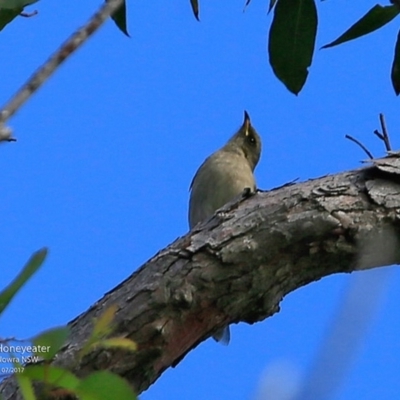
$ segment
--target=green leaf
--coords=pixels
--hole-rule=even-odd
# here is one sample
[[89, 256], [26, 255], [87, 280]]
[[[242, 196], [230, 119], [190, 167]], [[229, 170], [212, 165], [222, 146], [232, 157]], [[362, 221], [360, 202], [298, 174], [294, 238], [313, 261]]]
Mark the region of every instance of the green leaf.
[[18, 384], [19, 388], [22, 394], [24, 400], [36, 400], [31, 379], [30, 378], [18, 373], [17, 375], [16, 373], [16, 377]]
[[280, 81], [293, 93], [297, 95], [303, 87], [308, 75], [308, 68], [311, 64], [315, 45], [317, 26], [317, 12], [314, 0], [278, 0], [274, 11], [274, 15], [270, 31], [268, 47], [269, 56], [269, 60], [275, 74]]
[[95, 347], [96, 347], [99, 341], [111, 333], [114, 328], [112, 323], [114, 319], [118, 307], [114, 304], [109, 307], [97, 318], [93, 320], [94, 325], [93, 330], [90, 336], [81, 349], [79, 353], [79, 357], [81, 358], [85, 355]]
[[18, 375], [22, 376], [27, 377], [33, 380], [37, 380], [42, 382], [60, 387], [67, 389], [71, 391], [76, 389], [79, 385], [80, 381], [75, 375], [68, 371], [59, 367], [55, 367], [51, 365], [43, 364], [41, 365], [29, 365], [25, 368], [23, 372]]
[[269, 4], [268, 13], [269, 13], [271, 12], [273, 8], [276, 3], [277, 0], [270, 0]]
[[4, 9], [0, 8], [0, 31], [23, 11], [23, 8], [9, 9]]
[[114, 337], [116, 338], [104, 339], [94, 344], [98, 346], [98, 347], [109, 348], [118, 348], [130, 351], [136, 351], [137, 349], [137, 344], [133, 341], [127, 338], [118, 337]]
[[33, 254], [26, 264], [23, 269], [20, 273], [7, 288], [0, 292], [0, 314], [1, 314], [16, 294], [21, 288], [31, 277], [40, 267], [44, 261], [46, 257], [48, 252], [46, 248], [43, 248]]
[[34, 354], [41, 357], [46, 360], [51, 360], [56, 354], [59, 350], [64, 344], [70, 332], [68, 326], [59, 327], [50, 329], [38, 335], [32, 339], [32, 342], [36, 348]]
[[40, 0], [0, 0], [0, 11], [3, 9], [11, 9], [22, 8], [31, 4], [35, 3]]
[[199, 22], [199, 7], [198, 0], [190, 0], [191, 5], [193, 13], [195, 17]]
[[113, 304], [106, 309], [94, 322], [94, 326], [93, 331], [91, 335], [96, 340], [107, 335], [112, 332], [113, 328], [112, 323], [114, 319], [118, 308], [117, 305]]
[[39, 0], [0, 0], [0, 31], [9, 23], [22, 12], [24, 7], [28, 5], [33, 4]]
[[92, 374], [82, 380], [76, 389], [75, 392], [80, 399], [113, 400], [136, 400], [137, 397], [128, 383], [120, 377], [107, 371], [99, 371]]
[[399, 31], [395, 48], [395, 52], [391, 73], [391, 78], [393, 87], [397, 96], [400, 94], [400, 31]]
[[130, 37], [130, 36], [127, 30], [126, 13], [126, 1], [124, 0], [120, 7], [111, 15], [111, 17], [117, 26], [126, 36]]
[[380, 28], [388, 23], [399, 14], [400, 10], [396, 5], [384, 6], [376, 5], [371, 9], [359, 20], [353, 25], [343, 34], [338, 38], [332, 42], [328, 44], [323, 46], [322, 48], [327, 48], [335, 46], [340, 44], [357, 38], [370, 33]]

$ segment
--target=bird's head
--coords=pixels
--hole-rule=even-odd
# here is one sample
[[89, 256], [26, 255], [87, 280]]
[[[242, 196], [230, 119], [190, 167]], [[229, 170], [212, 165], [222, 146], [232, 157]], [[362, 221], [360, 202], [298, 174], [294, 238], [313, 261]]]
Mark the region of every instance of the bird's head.
[[249, 163], [252, 170], [254, 170], [260, 158], [261, 152], [261, 139], [251, 124], [249, 115], [245, 110], [244, 115], [244, 121], [242, 125], [236, 134], [229, 140], [225, 146], [225, 150], [230, 151], [238, 151], [242, 152]]

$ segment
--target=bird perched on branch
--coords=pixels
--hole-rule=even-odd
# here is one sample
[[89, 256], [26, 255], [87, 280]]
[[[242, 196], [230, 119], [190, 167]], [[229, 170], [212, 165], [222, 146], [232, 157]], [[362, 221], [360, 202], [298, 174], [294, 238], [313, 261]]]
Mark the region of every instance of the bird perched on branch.
[[[215, 152], [205, 160], [196, 173], [190, 186], [189, 215], [189, 225], [191, 229], [200, 222], [204, 222], [209, 218], [220, 208], [246, 190], [253, 192], [256, 190], [256, 183], [253, 172], [259, 160], [261, 152], [261, 139], [251, 124], [249, 114], [245, 110], [244, 115], [244, 122], [240, 128], [229, 140], [222, 148]], [[215, 333], [213, 337], [216, 341], [228, 344], [230, 339], [229, 325], [223, 329]]]

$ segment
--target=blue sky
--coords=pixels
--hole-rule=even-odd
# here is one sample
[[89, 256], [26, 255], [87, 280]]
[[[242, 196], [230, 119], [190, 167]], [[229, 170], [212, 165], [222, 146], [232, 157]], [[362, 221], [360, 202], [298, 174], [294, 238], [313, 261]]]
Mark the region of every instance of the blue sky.
[[[189, 0], [149, 3], [145, 1], [128, 2], [129, 40], [110, 21], [71, 57], [10, 122], [18, 142], [1, 145], [2, 194], [0, 274], [0, 287], [4, 287], [15, 276], [32, 252], [46, 245], [51, 250], [45, 265], [13, 302], [0, 321], [0, 336], [26, 338], [50, 327], [65, 324], [85, 310], [157, 252], [188, 231], [187, 216], [188, 188], [193, 175], [205, 157], [225, 143], [240, 125], [246, 108], [263, 141], [263, 152], [256, 174], [259, 188], [270, 189], [297, 178], [304, 180], [359, 167], [366, 154], [343, 136], [348, 133], [358, 138], [377, 156], [383, 155], [383, 146], [372, 133], [379, 126], [378, 113], [385, 113], [394, 148], [398, 148], [399, 100], [394, 96], [389, 77], [397, 30], [396, 22], [369, 36], [332, 49], [316, 51], [306, 86], [297, 98], [273, 77], [266, 51], [267, 35], [272, 17], [267, 15], [267, 1], [254, 0], [243, 14], [244, 0], [201, 2], [200, 24], [192, 17]], [[180, 399], [256, 399], [263, 378], [284, 369], [284, 388], [303, 380], [316, 355], [342, 299], [355, 274], [331, 276], [288, 295], [281, 304], [281, 312], [257, 325], [233, 325], [231, 345], [224, 347], [210, 339], [191, 352], [176, 368], [168, 370], [141, 398], [145, 400]], [[376, 311], [362, 339], [345, 380], [331, 398], [335, 400], [399, 398], [400, 391], [400, 321], [398, 312], [400, 279], [397, 269], [373, 272], [388, 282], [376, 302]], [[67, 7], [43, 0], [29, 8], [40, 11], [36, 18], [19, 18], [1, 32], [0, 100], [3, 104], [38, 66], [79, 26], [84, 23], [100, 3], [95, 1], [75, 2]], [[369, 1], [318, 2], [319, 24], [318, 48], [334, 39], [376, 3]]]

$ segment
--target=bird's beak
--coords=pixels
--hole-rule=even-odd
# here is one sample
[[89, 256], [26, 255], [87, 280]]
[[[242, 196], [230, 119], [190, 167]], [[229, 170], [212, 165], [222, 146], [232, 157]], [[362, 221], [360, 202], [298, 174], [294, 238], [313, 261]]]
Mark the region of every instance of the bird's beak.
[[245, 131], [246, 137], [248, 134], [250, 125], [251, 125], [250, 119], [249, 115], [245, 109], [244, 114], [244, 118], [243, 127]]

